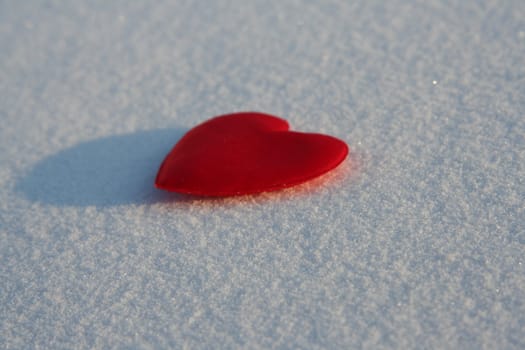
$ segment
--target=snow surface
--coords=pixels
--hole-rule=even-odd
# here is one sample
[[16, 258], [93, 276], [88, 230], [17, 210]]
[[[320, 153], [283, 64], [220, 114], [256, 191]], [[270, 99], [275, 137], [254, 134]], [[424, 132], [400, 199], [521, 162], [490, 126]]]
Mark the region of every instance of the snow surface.
[[[525, 4], [522, 0], [265, 1], [6, 1], [0, 1], [0, 348], [372, 348], [524, 349], [525, 343]], [[352, 154], [337, 170], [308, 184], [275, 193], [215, 200], [186, 197], [154, 190], [153, 181], [158, 165], [178, 138], [192, 126], [215, 115], [244, 110], [262, 111], [286, 118], [295, 130], [329, 133], [348, 142]]]

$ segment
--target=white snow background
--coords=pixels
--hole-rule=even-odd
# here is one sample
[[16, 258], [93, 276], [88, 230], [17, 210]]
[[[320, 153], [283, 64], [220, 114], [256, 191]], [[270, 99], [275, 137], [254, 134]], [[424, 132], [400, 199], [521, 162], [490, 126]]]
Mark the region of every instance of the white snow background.
[[[519, 0], [265, 1], [6, 1], [0, 4], [0, 349], [65, 348], [340, 348], [400, 348], [525, 349], [525, 2]], [[310, 183], [280, 192], [215, 200], [186, 197], [154, 190], [153, 181], [161, 160], [186, 130], [215, 115], [253, 109], [287, 118], [294, 130], [332, 134], [348, 142], [352, 155], [335, 171]]]

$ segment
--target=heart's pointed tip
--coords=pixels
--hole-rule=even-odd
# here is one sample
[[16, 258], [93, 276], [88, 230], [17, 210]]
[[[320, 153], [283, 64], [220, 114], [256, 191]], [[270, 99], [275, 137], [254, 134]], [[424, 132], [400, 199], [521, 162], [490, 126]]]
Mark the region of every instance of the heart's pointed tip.
[[343, 161], [350, 153], [350, 149], [348, 145], [343, 141], [341, 141], [342, 145], [343, 153]]
[[333, 148], [332, 146], [334, 158], [338, 161], [336, 165], [337, 166], [338, 165], [346, 159], [350, 152], [350, 148], [346, 142], [340, 139], [333, 136], [327, 135], [322, 135], [322, 137], [324, 137], [328, 139], [333, 146]]

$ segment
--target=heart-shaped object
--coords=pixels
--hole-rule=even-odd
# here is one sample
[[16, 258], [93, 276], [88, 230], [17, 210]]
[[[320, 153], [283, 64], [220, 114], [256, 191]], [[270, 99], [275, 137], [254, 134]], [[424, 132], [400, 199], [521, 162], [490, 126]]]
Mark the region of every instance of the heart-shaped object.
[[156, 188], [195, 195], [212, 196], [232, 196], [277, 190], [304, 182], [321, 175], [336, 167], [344, 160], [348, 153], [348, 147], [343, 141], [327, 135], [289, 131], [288, 122], [278, 117], [255, 112], [244, 112], [215, 117], [195, 127], [185, 134], [169, 153], [161, 165], [155, 181]]

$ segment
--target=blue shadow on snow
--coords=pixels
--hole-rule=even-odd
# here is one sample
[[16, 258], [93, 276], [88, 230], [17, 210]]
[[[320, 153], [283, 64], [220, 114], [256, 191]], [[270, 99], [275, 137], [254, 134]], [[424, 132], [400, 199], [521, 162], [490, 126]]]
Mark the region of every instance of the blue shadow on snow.
[[156, 173], [162, 161], [173, 146], [183, 135], [187, 130], [176, 128], [137, 132], [130, 134], [107, 137], [84, 142], [48, 157], [36, 164], [23, 179], [17, 183], [16, 189], [25, 195], [28, 199], [38, 202], [60, 206], [108, 206], [152, 203], [164, 200], [173, 195], [154, 189], [154, 182]]

